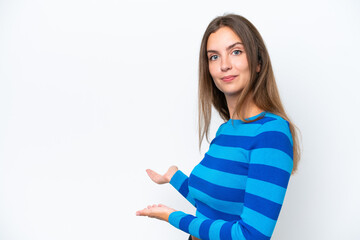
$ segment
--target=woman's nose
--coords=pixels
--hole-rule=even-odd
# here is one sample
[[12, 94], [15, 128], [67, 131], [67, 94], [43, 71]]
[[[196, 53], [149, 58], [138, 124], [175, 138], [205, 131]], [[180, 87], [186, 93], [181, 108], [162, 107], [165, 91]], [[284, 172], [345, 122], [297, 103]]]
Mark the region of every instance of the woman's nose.
[[221, 66], [219, 67], [221, 67], [221, 71], [225, 71], [224, 72], [230, 69], [231, 69], [231, 62], [230, 62], [228, 57], [224, 57], [226, 58], [222, 58], [221, 62]]

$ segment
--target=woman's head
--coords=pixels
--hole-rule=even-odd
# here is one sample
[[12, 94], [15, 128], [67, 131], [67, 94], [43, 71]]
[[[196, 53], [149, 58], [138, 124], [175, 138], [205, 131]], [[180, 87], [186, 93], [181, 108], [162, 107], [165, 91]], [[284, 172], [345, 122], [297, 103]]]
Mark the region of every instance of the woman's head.
[[[229, 120], [231, 117], [228, 110], [224, 93], [216, 86], [216, 79], [213, 79], [211, 68], [212, 63], [209, 58], [208, 48], [213, 36], [220, 32], [225, 32], [224, 29], [230, 29], [233, 33], [241, 42], [240, 48], [242, 48], [244, 57], [246, 57], [248, 68], [248, 81], [238, 96], [238, 103], [234, 114], [243, 119], [243, 115], [241, 112], [241, 106], [246, 98], [252, 97], [258, 107], [263, 109], [262, 107], [260, 103], [256, 102], [256, 95], [265, 92], [263, 91], [258, 92], [260, 87], [265, 87], [266, 83], [271, 81], [275, 84], [272, 70], [268, 53], [261, 36], [253, 24], [243, 17], [235, 14], [227, 14], [229, 15], [220, 16], [211, 21], [204, 34], [201, 44], [199, 60], [199, 90], [200, 95], [205, 95], [207, 98], [219, 112], [221, 117], [225, 120]], [[271, 109], [264, 109], [265, 110], [273, 110]]]
[[209, 72], [211, 76], [212, 80], [208, 79], [207, 82], [213, 82], [217, 89], [224, 94], [228, 105], [236, 101], [238, 97], [249, 81], [250, 77], [250, 71], [244, 46], [240, 38], [231, 28], [224, 26], [209, 35], [207, 42], [207, 63]]
[[[232, 118], [239, 118], [246, 122], [244, 118], [245, 113], [242, 111], [246, 101], [250, 100], [260, 109], [279, 115], [289, 122], [294, 144], [294, 170], [296, 170], [296, 163], [299, 156], [298, 143], [294, 126], [287, 116], [281, 102], [271, 64], [269, 55], [262, 37], [253, 24], [243, 17], [235, 14], [228, 14], [226, 15], [217, 17], [210, 22], [203, 36], [200, 49], [199, 62], [199, 140], [200, 145], [205, 135], [208, 140], [208, 133], [211, 117], [211, 111], [212, 105], [219, 113], [221, 118], [225, 120]], [[236, 103], [234, 112], [234, 116], [230, 116], [226, 99], [230, 96], [236, 99]], [[236, 79], [236, 84], [227, 82], [224, 78], [228, 76], [230, 81], [232, 79]]]

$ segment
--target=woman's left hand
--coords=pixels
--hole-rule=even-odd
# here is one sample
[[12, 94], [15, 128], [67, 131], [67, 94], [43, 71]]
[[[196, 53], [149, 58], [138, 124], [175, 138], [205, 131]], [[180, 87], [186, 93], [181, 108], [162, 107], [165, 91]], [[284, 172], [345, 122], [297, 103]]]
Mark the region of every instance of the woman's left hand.
[[150, 205], [142, 210], [137, 211], [136, 214], [138, 216], [147, 216], [152, 218], [156, 218], [160, 220], [166, 221], [168, 222], [169, 215], [176, 210], [168, 207], [162, 204], [157, 204], [159, 205], [153, 204], [155, 205]]

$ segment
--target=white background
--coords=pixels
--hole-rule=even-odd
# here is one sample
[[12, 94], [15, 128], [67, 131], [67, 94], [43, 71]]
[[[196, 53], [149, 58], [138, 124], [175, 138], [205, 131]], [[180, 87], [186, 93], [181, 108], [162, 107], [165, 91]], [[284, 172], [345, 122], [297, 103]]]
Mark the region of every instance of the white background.
[[[272, 239], [360, 239], [360, 206], [359, 110], [360, 1], [338, 1], [161, 1], [71, 0], [45, 1], [0, 0], [0, 240], [97, 239], [186, 239], [188, 235], [165, 222], [135, 215], [136, 211], [154, 203], [162, 203], [179, 210], [194, 214], [194, 208], [169, 185], [156, 185], [146, 176], [145, 168], [151, 168], [163, 174], [173, 163], [188, 175], [201, 158], [209, 145], [205, 142], [202, 152], [198, 152], [197, 123], [197, 94], [198, 54], [202, 35], [208, 24], [215, 17], [229, 12], [245, 16], [258, 28], [268, 47], [282, 99], [289, 115], [301, 130], [303, 151], [298, 173], [291, 178], [284, 204]], [[214, 114], [211, 130], [211, 139], [222, 120]]]

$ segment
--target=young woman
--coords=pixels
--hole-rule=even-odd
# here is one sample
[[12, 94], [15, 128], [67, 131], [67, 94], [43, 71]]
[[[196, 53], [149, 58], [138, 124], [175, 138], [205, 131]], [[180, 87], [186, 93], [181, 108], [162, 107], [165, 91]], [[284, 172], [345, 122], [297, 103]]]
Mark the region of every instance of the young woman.
[[207, 28], [202, 39], [199, 61], [199, 134], [200, 146], [204, 137], [208, 138], [212, 106], [218, 111], [224, 122], [218, 129], [209, 149], [200, 163], [194, 167], [189, 178], [175, 166], [171, 166], [165, 174], [161, 175], [149, 169], [146, 170], [150, 178], [157, 184], [169, 183], [197, 208], [195, 216], [173, 209], [161, 204], [149, 206], [135, 214], [167, 221], [175, 227], [190, 234], [189, 239], [271, 239], [284, 199], [290, 175], [296, 171], [299, 158], [299, 150], [295, 127], [286, 115], [279, 96], [269, 56], [261, 36], [255, 27], [243, 16], [228, 14], [214, 19]]

